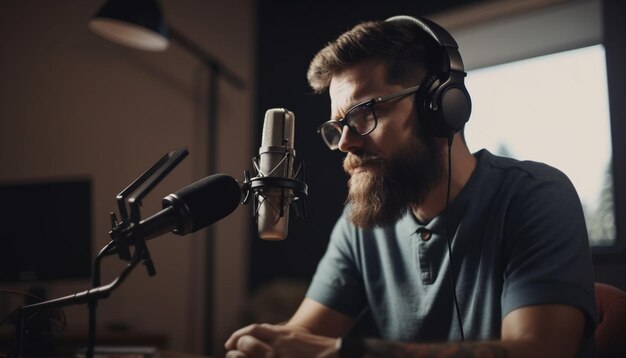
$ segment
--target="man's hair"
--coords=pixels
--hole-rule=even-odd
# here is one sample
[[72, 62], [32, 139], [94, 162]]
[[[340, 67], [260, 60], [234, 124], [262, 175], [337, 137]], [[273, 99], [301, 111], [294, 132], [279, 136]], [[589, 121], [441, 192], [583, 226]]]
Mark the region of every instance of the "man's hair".
[[308, 70], [307, 77], [309, 84], [316, 93], [321, 93], [328, 89], [332, 78], [335, 74], [365, 60], [376, 59], [384, 61], [387, 70], [386, 79], [389, 84], [396, 84], [415, 85], [421, 83], [427, 75], [431, 74], [433, 69], [440, 67], [441, 53], [434, 39], [424, 32], [419, 30], [416, 24], [406, 21], [373, 21], [361, 23], [350, 30], [344, 33], [317, 53], [311, 62]]

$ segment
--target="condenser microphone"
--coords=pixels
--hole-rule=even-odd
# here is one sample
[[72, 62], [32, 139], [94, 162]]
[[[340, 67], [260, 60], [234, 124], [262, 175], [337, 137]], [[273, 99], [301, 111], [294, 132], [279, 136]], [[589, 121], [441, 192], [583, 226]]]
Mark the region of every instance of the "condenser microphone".
[[[259, 150], [258, 175], [260, 177], [282, 179], [293, 180], [293, 165], [295, 157], [294, 142], [294, 135], [295, 115], [290, 111], [283, 108], [274, 108], [266, 111], [264, 121], [261, 146]], [[283, 240], [288, 235], [289, 207], [294, 197], [293, 190], [287, 186], [278, 184], [265, 186], [255, 191], [255, 196], [258, 203], [258, 208], [256, 214], [258, 234], [261, 239], [268, 240]]]

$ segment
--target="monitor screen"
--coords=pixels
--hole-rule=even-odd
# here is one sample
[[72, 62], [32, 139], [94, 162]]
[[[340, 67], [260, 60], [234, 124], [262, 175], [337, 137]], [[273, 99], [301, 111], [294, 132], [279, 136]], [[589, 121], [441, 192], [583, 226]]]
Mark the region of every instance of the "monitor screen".
[[91, 181], [87, 179], [73, 179], [41, 182], [21, 183], [0, 183], [0, 282], [48, 281], [89, 278], [91, 273]]

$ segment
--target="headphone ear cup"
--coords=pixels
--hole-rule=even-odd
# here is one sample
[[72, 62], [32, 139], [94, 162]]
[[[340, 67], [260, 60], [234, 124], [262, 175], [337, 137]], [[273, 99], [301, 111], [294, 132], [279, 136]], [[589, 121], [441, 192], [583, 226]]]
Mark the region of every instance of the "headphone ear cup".
[[433, 97], [437, 91], [439, 81], [436, 75], [431, 75], [423, 81], [417, 94], [418, 112], [419, 119], [420, 119], [429, 133], [438, 137], [447, 137], [449, 132], [447, 124], [440, 119], [438, 113], [432, 108], [437, 104], [433, 103], [434, 98]]
[[438, 103], [437, 115], [442, 123], [447, 127], [447, 135], [451, 133], [455, 133], [461, 130], [469, 119], [471, 112], [471, 99], [461, 79], [461, 83], [456, 82], [452, 78], [444, 84], [444, 87], [439, 94], [437, 99]]
[[471, 112], [471, 100], [463, 82], [459, 83], [452, 77], [443, 83], [440, 79], [433, 75], [424, 80], [417, 95], [418, 99], [418, 113], [428, 131], [434, 136], [446, 138], [451, 134], [460, 131], [468, 120]]

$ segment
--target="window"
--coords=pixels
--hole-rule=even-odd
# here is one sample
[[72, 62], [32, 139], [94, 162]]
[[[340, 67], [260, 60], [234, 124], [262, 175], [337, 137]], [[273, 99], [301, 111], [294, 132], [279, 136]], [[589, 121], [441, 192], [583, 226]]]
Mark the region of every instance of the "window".
[[616, 236], [613, 203], [612, 153], [609, 110], [604, 52], [601, 44], [469, 71], [466, 83], [473, 100], [472, 118], [467, 124], [465, 132], [471, 151], [486, 148], [493, 153], [520, 159], [540, 161], [560, 169], [570, 178], [577, 190], [582, 202], [592, 246], [605, 246], [614, 244]]

